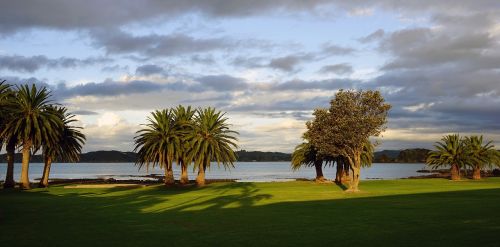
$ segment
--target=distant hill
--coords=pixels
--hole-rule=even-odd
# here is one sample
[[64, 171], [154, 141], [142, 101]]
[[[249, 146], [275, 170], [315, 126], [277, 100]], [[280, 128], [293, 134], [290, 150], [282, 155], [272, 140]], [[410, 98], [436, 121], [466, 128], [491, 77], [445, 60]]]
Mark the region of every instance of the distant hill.
[[[113, 151], [98, 151], [83, 153], [80, 158], [80, 163], [127, 163], [136, 161], [137, 154], [133, 152], [124, 152], [112, 150]], [[291, 161], [291, 154], [282, 153], [278, 152], [270, 152], [250, 151], [243, 150], [235, 152], [238, 157], [238, 161]], [[35, 163], [39, 163], [43, 162], [42, 155], [35, 155], [31, 157], [31, 162]], [[18, 152], [15, 156], [15, 162], [20, 163], [22, 159], [22, 155]], [[6, 163], [6, 155], [0, 155], [0, 163]]]
[[278, 152], [270, 152], [252, 151], [240, 150], [242, 151], [237, 151], [236, 153], [238, 157], [238, 161], [250, 162], [253, 161], [291, 161], [291, 154]]
[[386, 150], [375, 152], [374, 159], [374, 163], [425, 163], [427, 155], [430, 150], [426, 149], [416, 148], [415, 149], [395, 150]]
[[[375, 151], [374, 158], [374, 163], [424, 163], [428, 153], [430, 150], [416, 148], [418, 149], [392, 150]], [[112, 150], [113, 151], [95, 151], [82, 154], [80, 160], [81, 163], [128, 163], [136, 161], [137, 154], [133, 152], [124, 152]], [[242, 150], [236, 152], [239, 161], [247, 162], [280, 161], [291, 161], [291, 154], [279, 152], [272, 152], [250, 151]], [[41, 163], [43, 160], [41, 155], [36, 155], [31, 157], [31, 162], [36, 163]], [[20, 164], [22, 157], [20, 153], [19, 153], [15, 155], [15, 162]], [[6, 155], [2, 154], [0, 157], [0, 163], [6, 163]]]

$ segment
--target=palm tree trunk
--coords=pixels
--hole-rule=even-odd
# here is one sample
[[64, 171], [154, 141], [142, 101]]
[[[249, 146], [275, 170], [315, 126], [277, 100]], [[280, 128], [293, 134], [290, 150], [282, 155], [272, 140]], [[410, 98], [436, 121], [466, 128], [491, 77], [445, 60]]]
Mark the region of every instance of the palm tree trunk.
[[7, 168], [6, 177], [4, 185], [4, 188], [12, 188], [15, 186], [14, 175], [14, 164], [15, 146], [15, 142], [13, 141], [9, 141], [6, 148], [7, 156]]
[[50, 171], [52, 160], [50, 157], [44, 157], [44, 167], [43, 174], [38, 186], [39, 188], [43, 188], [48, 187], [48, 184]]
[[475, 180], [480, 180], [481, 178], [481, 170], [479, 166], [474, 166], [473, 168], [473, 172], [472, 179]]
[[184, 160], [182, 159], [180, 160], [181, 166], [181, 175], [180, 182], [181, 184], [185, 184], [189, 183], [189, 181], [187, 169], [187, 165], [186, 165]]
[[23, 144], [22, 157], [22, 166], [20, 182], [21, 182], [21, 189], [25, 190], [30, 189], [29, 174], [30, 150], [31, 152], [31, 140], [25, 140]]
[[173, 185], [175, 182], [172, 167], [171, 165], [166, 165], [165, 168], [165, 185]]
[[325, 180], [322, 169], [322, 161], [316, 161], [314, 165], [315, 165], [316, 174], [316, 178], [315, 181], [317, 182], [321, 182], [325, 181]]
[[451, 180], [460, 180], [460, 169], [458, 165], [454, 164], [452, 164], [451, 167], [450, 171], [451, 175]]
[[199, 186], [204, 186], [205, 184], [205, 174], [206, 164], [204, 164], [198, 168], [198, 175], [196, 179], [196, 184]]

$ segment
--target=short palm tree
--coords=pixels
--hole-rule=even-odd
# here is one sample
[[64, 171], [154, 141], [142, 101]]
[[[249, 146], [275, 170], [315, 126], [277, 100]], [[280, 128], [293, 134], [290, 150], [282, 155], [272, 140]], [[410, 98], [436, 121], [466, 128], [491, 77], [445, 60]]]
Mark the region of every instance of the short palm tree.
[[427, 164], [434, 169], [444, 166], [450, 166], [451, 180], [460, 180], [460, 170], [467, 162], [467, 158], [465, 152], [464, 144], [462, 140], [458, 134], [444, 136], [441, 140], [441, 142], [438, 142], [433, 146], [438, 150], [430, 151], [427, 160]]
[[16, 135], [22, 146], [22, 167], [20, 183], [22, 189], [29, 189], [30, 187], [28, 174], [31, 151], [36, 152], [43, 142], [50, 140], [57, 139], [59, 132], [63, 125], [62, 121], [53, 111], [49, 110], [50, 98], [50, 92], [43, 86], [40, 90], [33, 84], [30, 89], [28, 85], [18, 86], [11, 113], [10, 118], [7, 122], [3, 134], [10, 133]]
[[173, 174], [172, 165], [173, 161], [178, 159], [179, 152], [182, 148], [182, 140], [175, 123], [173, 114], [171, 110], [163, 109], [151, 113], [151, 117], [148, 117], [148, 124], [145, 124], [143, 129], [139, 130], [135, 139], [135, 150], [138, 154], [138, 159], [137, 163], [140, 169], [143, 165], [150, 166], [148, 165], [157, 166], [165, 170], [165, 185], [171, 185], [175, 182]]
[[59, 138], [44, 142], [42, 145], [44, 160], [44, 170], [38, 187], [47, 187], [49, 179], [51, 165], [54, 160], [57, 160], [65, 162], [76, 162], [79, 160], [83, 145], [86, 139], [84, 134], [80, 132], [81, 127], [72, 126], [71, 124], [76, 121], [75, 115], [68, 113], [66, 108], [62, 107], [51, 107], [54, 112], [58, 115], [63, 123], [63, 128], [59, 130]]
[[6, 176], [4, 184], [4, 188], [12, 188], [15, 186], [14, 173], [14, 158], [15, 150], [17, 143], [16, 137], [14, 133], [6, 132], [2, 131], [6, 128], [7, 121], [11, 118], [11, 109], [15, 94], [9, 85], [2, 81], [0, 84], [0, 152], [3, 146], [5, 146], [6, 153], [7, 159], [7, 167]]
[[205, 185], [205, 174], [206, 168], [209, 168], [211, 161], [216, 161], [218, 165], [222, 164], [226, 168], [235, 166], [233, 164], [236, 160], [236, 155], [234, 151], [237, 147], [236, 141], [238, 132], [231, 130], [226, 118], [224, 116], [225, 114], [215, 110], [216, 109], [210, 107], [205, 109], [198, 109], [194, 121], [193, 131], [188, 137], [190, 141], [191, 150], [190, 151], [190, 156], [193, 157], [195, 169], [198, 169], [198, 175], [196, 179], [197, 185], [201, 186]]
[[490, 168], [494, 165], [499, 166], [500, 164], [500, 151], [495, 150], [494, 146], [491, 141], [483, 144], [483, 136], [471, 136], [469, 137], [465, 137], [464, 142], [466, 153], [468, 160], [467, 165], [471, 167], [473, 171], [472, 179], [476, 180], [481, 179], [481, 169], [488, 167]]
[[196, 112], [191, 106], [185, 107], [179, 104], [173, 111], [175, 124], [181, 139], [181, 148], [178, 152], [177, 158], [177, 164], [181, 166], [181, 171], [180, 184], [187, 184], [189, 181], [187, 169], [188, 169], [188, 165], [192, 163], [192, 157], [189, 156], [189, 151], [190, 147], [189, 142], [187, 138], [189, 134], [193, 131], [193, 119]]
[[360, 158], [361, 158], [361, 166], [364, 167], [371, 167], [374, 155], [374, 153], [375, 145], [368, 139], [364, 142], [363, 151]]
[[323, 159], [319, 157], [318, 153], [316, 149], [312, 144], [308, 142], [304, 142], [297, 146], [292, 154], [291, 166], [294, 171], [299, 169], [304, 166], [309, 167], [314, 166], [316, 171], [316, 175], [315, 182], [321, 182], [325, 180], [322, 169], [323, 167]]

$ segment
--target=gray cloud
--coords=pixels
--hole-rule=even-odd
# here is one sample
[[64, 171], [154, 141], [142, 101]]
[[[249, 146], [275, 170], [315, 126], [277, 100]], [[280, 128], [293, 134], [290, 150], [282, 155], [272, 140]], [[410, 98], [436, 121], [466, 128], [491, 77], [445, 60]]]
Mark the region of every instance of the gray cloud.
[[94, 111], [84, 110], [75, 110], [77, 111], [73, 111], [70, 113], [77, 115], [98, 115], [98, 113]]
[[314, 81], [294, 80], [288, 81], [281, 83], [273, 84], [270, 88], [270, 90], [274, 91], [293, 90], [291, 91], [310, 90], [320, 89], [323, 90], [335, 90], [343, 88], [356, 88], [362, 81], [358, 80], [344, 79], [329, 79], [327, 80], [318, 80]]
[[157, 74], [161, 74], [165, 72], [164, 68], [161, 67], [156, 65], [150, 64], [146, 65], [143, 65], [136, 68], [136, 74], [141, 75], [149, 76], [150, 75]]
[[106, 72], [125, 71], [127, 71], [129, 70], [129, 66], [128, 65], [122, 66], [121, 66], [117, 64], [116, 65], [110, 66], [105, 66], [101, 68], [101, 71]]
[[113, 1], [90, 0], [83, 2], [75, 0], [61, 0], [46, 2], [32, 1], [15, 1], [3, 3], [0, 12], [0, 30], [5, 32], [37, 27], [62, 29], [63, 30], [102, 27], [117, 27], [127, 24], [162, 18], [170, 18], [189, 13], [200, 13], [206, 16], [215, 17], [231, 17], [257, 15], [281, 10], [294, 11], [310, 11], [329, 2], [324, 0], [302, 1], [298, 0], [254, 1], [250, 2], [246, 1], [197, 1], [193, 0], [179, 1], [167, 0], [163, 1], [145, 0], [139, 4], [134, 1], [123, 1], [118, 4]]
[[296, 70], [298, 65], [303, 62], [308, 61], [312, 61], [310, 60], [314, 59], [314, 55], [310, 54], [303, 54], [301, 55], [290, 55], [282, 57], [275, 58], [270, 61], [268, 65], [268, 67], [281, 70], [288, 72], [290, 72]]
[[351, 54], [355, 52], [355, 49], [348, 47], [341, 46], [333, 44], [324, 44], [322, 47], [321, 55], [338, 56], [348, 55]]
[[358, 41], [362, 43], [367, 43], [380, 40], [380, 39], [384, 37], [385, 33], [386, 32], [382, 29], [379, 29], [374, 32], [366, 36], [359, 38]]
[[353, 69], [351, 65], [346, 63], [341, 63], [339, 64], [327, 65], [322, 67], [319, 71], [319, 73], [321, 73], [326, 74], [331, 73], [339, 75], [346, 75], [351, 74], [353, 73]]
[[218, 91], [229, 91], [242, 90], [247, 88], [248, 86], [247, 82], [243, 79], [234, 77], [227, 75], [212, 75], [210, 76], [204, 76], [197, 79], [201, 84], [204, 87], [212, 89]]
[[120, 30], [99, 30], [97, 31], [92, 31], [91, 35], [94, 40], [94, 46], [99, 48], [103, 47], [108, 54], [126, 54], [135, 53], [149, 57], [170, 56], [197, 53], [230, 48], [235, 46], [236, 44], [228, 40], [221, 38], [197, 38], [178, 33], [166, 35], [151, 34], [140, 36], [135, 36], [129, 33], [124, 32]]
[[74, 68], [82, 66], [91, 66], [97, 64], [107, 63], [113, 61], [107, 58], [101, 57], [91, 57], [83, 59], [62, 57], [54, 59], [48, 58], [43, 55], [31, 56], [9, 55], [11, 56], [4, 55], [0, 55], [0, 69], [4, 69], [12, 71], [21, 72], [33, 72], [38, 70], [42, 68], [50, 69], [63, 68]]
[[99, 83], [91, 82], [71, 87], [68, 87], [64, 84], [59, 84], [57, 88], [54, 91], [55, 94], [60, 97], [65, 98], [73, 96], [109, 96], [124, 95], [140, 93], [146, 93], [162, 89], [164, 87], [162, 85], [149, 81], [137, 80], [128, 82], [124, 82], [109, 80]]
[[267, 1], [261, 0], [249, 2], [244, 0], [217, 0], [197, 1], [193, 0], [179, 1], [167, 0], [163, 1], [145, 0], [139, 4], [134, 1], [123, 1], [118, 4], [113, 1], [90, 0], [83, 2], [75, 0], [61, 0], [45, 2], [32, 0], [28, 1], [10, 1], [3, 3], [0, 13], [0, 31], [9, 32], [31, 28], [54, 28], [64, 30], [101, 27], [119, 27], [127, 24], [163, 18], [171, 18], [190, 13], [199, 13], [208, 17], [236, 17], [267, 14], [274, 12], [303, 12], [316, 13], [320, 7], [323, 11], [326, 5], [333, 5], [338, 8], [349, 10], [361, 7], [366, 8], [375, 7], [412, 13], [419, 11], [426, 11], [441, 12], [445, 11], [466, 12], [476, 9], [489, 10], [498, 8], [498, 2], [494, 0], [476, 1], [451, 1], [411, 0], [407, 1], [403, 4], [397, 0], [361, 1], [315, 0], [308, 1], [294, 0], [283, 0]]
[[191, 56], [190, 60], [192, 61], [190, 62], [197, 63], [207, 65], [213, 65], [217, 63], [213, 56], [209, 55], [202, 56], [202, 55], [197, 54], [192, 56]]

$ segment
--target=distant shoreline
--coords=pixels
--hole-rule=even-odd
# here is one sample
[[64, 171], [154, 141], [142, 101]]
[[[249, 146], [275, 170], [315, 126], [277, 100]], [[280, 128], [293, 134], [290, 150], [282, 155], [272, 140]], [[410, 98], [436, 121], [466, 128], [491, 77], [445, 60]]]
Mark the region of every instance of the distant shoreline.
[[[425, 163], [426, 155], [429, 150], [416, 148], [415, 149], [395, 150], [386, 150], [378, 151], [374, 153], [373, 163]], [[112, 150], [110, 151], [94, 151], [81, 154], [79, 163], [135, 163], [137, 159], [137, 154], [133, 152], [125, 152]], [[241, 150], [236, 152], [238, 162], [287, 162], [291, 161], [291, 153], [274, 152], [252, 151]], [[31, 163], [43, 163], [43, 158], [41, 154], [31, 156]], [[22, 154], [16, 153], [14, 159], [16, 163], [20, 163], [22, 159]], [[6, 154], [0, 154], [0, 163], [6, 163]], [[59, 163], [56, 160], [55, 163]]]

